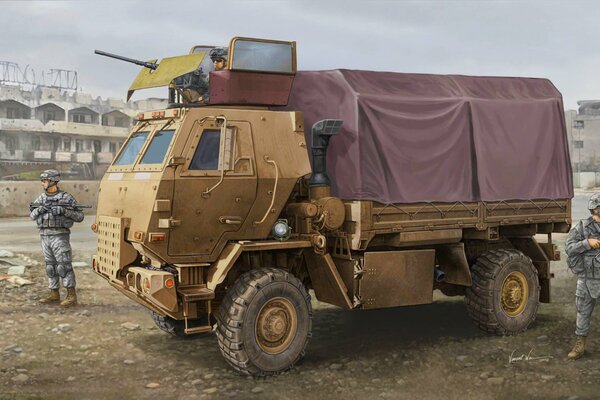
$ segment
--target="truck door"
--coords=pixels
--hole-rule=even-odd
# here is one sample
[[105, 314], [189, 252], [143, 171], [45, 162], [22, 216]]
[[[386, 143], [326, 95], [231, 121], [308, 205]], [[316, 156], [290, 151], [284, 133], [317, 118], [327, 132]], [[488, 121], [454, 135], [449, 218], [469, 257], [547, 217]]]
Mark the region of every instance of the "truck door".
[[[239, 230], [247, 224], [253, 223], [245, 220], [256, 198], [257, 186], [257, 177], [254, 159], [254, 151], [250, 123], [243, 121], [224, 121], [202, 122], [198, 121], [198, 129], [189, 138], [184, 151], [185, 161], [184, 165], [177, 169], [174, 186], [172, 213], [173, 226], [169, 235], [168, 252], [169, 256], [187, 256], [210, 255], [221, 242], [228, 240], [227, 233], [232, 233]], [[226, 124], [227, 129], [222, 129], [222, 124]]]

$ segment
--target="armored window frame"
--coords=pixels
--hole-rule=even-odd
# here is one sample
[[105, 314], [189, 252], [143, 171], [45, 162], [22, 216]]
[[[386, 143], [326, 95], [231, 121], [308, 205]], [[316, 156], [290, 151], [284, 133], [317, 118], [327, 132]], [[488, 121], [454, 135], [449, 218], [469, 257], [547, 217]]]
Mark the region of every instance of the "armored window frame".
[[195, 150], [188, 166], [188, 170], [193, 171], [220, 171], [221, 161], [221, 152], [222, 142], [221, 131], [217, 129], [208, 129], [203, 131], [196, 146]]
[[[241, 175], [234, 172], [236, 162], [238, 161], [239, 147], [237, 138], [238, 130], [235, 125], [228, 124], [226, 136], [221, 135], [221, 127], [211, 124], [201, 129], [191, 135], [186, 147], [188, 150], [186, 154], [186, 163], [182, 169], [181, 176], [193, 176], [197, 177], [206, 176], [220, 176], [223, 170], [223, 165], [227, 166], [224, 173], [228, 176], [233, 175]], [[216, 169], [193, 169], [192, 167], [197, 151], [200, 151], [203, 137], [208, 133], [215, 132], [219, 133], [218, 159]], [[227, 160], [222, 159], [222, 155], [227, 156]]]
[[[222, 171], [218, 167], [222, 165], [221, 154], [223, 137], [220, 133], [220, 128], [214, 124], [210, 124], [202, 128], [201, 128], [195, 133], [190, 136], [189, 144], [187, 147], [186, 162], [180, 176], [193, 176], [197, 177], [206, 176], [220, 176]], [[217, 169], [192, 169], [190, 168], [194, 160], [194, 157], [200, 146], [203, 138], [206, 133], [216, 132], [219, 133], [219, 139]], [[230, 171], [226, 171], [227, 175]]]
[[[151, 130], [142, 130], [133, 134], [132, 134], [121, 148], [115, 157], [111, 167], [114, 167], [119, 170], [128, 170], [137, 163], [138, 160], [143, 153], [147, 143], [152, 132]], [[118, 163], [126, 150], [128, 150], [130, 144], [138, 137], [144, 134], [146, 135], [139, 148], [136, 155], [133, 158], [131, 163], [123, 164]]]
[[[234, 37], [230, 42], [228, 58], [228, 69], [233, 70], [253, 72], [259, 72], [277, 74], [292, 75], [297, 73], [296, 42], [280, 41], [263, 39], [240, 37]], [[280, 67], [273, 64], [274, 57], [247, 57], [253, 52], [260, 50], [261, 45], [264, 51], [269, 52], [269, 46], [273, 52], [278, 47], [282, 50], [289, 46], [289, 59], [282, 59]], [[256, 49], [243, 49], [244, 44], [250, 46], [254, 45]], [[263, 65], [261, 62], [266, 60], [271, 60], [271, 68], [267, 64]], [[283, 55], [281, 51], [273, 53]], [[245, 50], [249, 53], [244, 54]]]
[[[162, 129], [158, 128], [153, 130], [143, 149], [141, 151], [135, 166], [133, 170], [140, 171], [153, 171], [162, 170], [163, 166], [167, 160], [169, 154], [172, 148], [175, 141], [176, 133], [176, 128], [168, 127], [166, 129]], [[155, 140], [161, 132], [172, 132], [170, 141], [164, 150], [163, 155], [162, 161], [159, 163], [143, 163], [144, 159], [149, 153], [154, 143], [156, 143]]]
[[[148, 171], [162, 171], [168, 161], [171, 150], [174, 145], [180, 124], [177, 121], [165, 127], [165, 120], [159, 120], [148, 124], [141, 125], [137, 128], [133, 128], [132, 132], [139, 133], [148, 133], [148, 134], [133, 163], [120, 165], [114, 164], [124, 150], [131, 138], [131, 134], [124, 143], [121, 144], [119, 149], [107, 171], [109, 172]], [[159, 164], [140, 164], [141, 159], [145, 154], [155, 134], [162, 130], [174, 130], [175, 132], [168, 148], [167, 148], [163, 162]]]

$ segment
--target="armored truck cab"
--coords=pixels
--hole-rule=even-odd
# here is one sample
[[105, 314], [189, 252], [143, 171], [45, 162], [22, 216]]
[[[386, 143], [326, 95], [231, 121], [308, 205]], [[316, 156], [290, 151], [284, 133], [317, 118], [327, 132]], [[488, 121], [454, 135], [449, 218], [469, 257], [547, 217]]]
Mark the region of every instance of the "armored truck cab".
[[[298, 128], [299, 114], [291, 112], [272, 112], [266, 109], [178, 108], [155, 113], [150, 112], [138, 116], [138, 123], [102, 179], [97, 211], [98, 254], [94, 262], [95, 268], [113, 282], [136, 293], [140, 289], [154, 289], [153, 275], [137, 268], [126, 274], [122, 266], [137, 263], [157, 267], [184, 268], [177, 276], [192, 285], [203, 284], [202, 271], [221, 257], [224, 250], [231, 241], [263, 239], [268, 237], [298, 179], [310, 172], [310, 165], [303, 140], [303, 131]], [[177, 306], [176, 290], [182, 285], [173, 285], [144, 298], [159, 308], [169, 292], [169, 310], [173, 317], [184, 319], [184, 309]], [[266, 129], [274, 131], [271, 140], [263, 140], [255, 131], [264, 135]], [[158, 274], [166, 279], [170, 274]], [[217, 224], [208, 223], [216, 218]]]
[[[95, 230], [98, 237], [98, 249], [92, 269], [122, 293], [151, 310], [155, 324], [170, 334], [184, 336], [216, 330], [220, 351], [233, 369], [249, 375], [272, 375], [290, 368], [303, 357], [311, 332], [311, 288], [318, 300], [349, 309], [370, 309], [432, 303], [435, 288], [449, 295], [465, 296], [468, 312], [477, 325], [487, 332], [504, 335], [524, 331], [534, 319], [540, 302], [550, 302], [550, 261], [560, 258], [551, 233], [569, 231], [572, 187], [560, 93], [547, 81], [516, 78], [482, 78], [345, 71], [296, 72], [295, 43], [235, 37], [230, 43], [226, 71], [203, 71], [211, 46], [194, 47], [190, 55], [166, 60], [145, 66], [129, 91], [169, 84], [171, 108], [140, 113], [134, 128], [100, 183]], [[547, 234], [547, 242], [538, 243], [535, 234]]]

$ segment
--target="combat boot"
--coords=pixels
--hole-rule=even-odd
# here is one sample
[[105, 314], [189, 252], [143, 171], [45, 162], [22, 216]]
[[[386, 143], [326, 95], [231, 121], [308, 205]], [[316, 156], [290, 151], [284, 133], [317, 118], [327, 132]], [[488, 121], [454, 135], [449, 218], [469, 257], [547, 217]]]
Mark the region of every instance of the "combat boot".
[[51, 289], [49, 294], [45, 297], [39, 300], [39, 303], [43, 304], [47, 304], [51, 303], [60, 302], [60, 294], [58, 289]]
[[573, 349], [571, 351], [568, 355], [569, 360], [570, 359], [575, 360], [579, 358], [584, 355], [586, 338], [585, 336], [577, 336], [576, 342]]
[[69, 307], [77, 305], [77, 298], [75, 288], [67, 288], [67, 297], [59, 304], [63, 307]]

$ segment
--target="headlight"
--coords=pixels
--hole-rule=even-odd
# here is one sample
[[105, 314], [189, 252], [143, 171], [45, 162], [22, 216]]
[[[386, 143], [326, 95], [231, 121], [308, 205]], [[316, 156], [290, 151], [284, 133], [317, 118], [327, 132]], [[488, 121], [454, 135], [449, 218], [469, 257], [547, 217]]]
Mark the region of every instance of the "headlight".
[[285, 219], [279, 219], [274, 225], [272, 229], [272, 234], [275, 239], [282, 241], [286, 240], [290, 237], [291, 233], [291, 229]]

